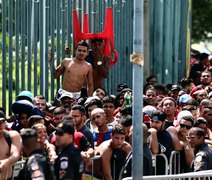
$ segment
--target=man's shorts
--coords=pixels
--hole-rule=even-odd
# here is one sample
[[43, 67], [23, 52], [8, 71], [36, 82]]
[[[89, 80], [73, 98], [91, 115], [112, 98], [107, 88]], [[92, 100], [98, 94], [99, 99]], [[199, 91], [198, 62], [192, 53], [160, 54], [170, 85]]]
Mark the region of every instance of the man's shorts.
[[65, 90], [64, 91], [61, 87], [58, 91], [58, 100], [59, 98], [63, 93], [67, 93], [67, 92], [72, 94], [74, 99], [77, 100], [81, 97], [81, 91], [79, 92], [69, 92]]

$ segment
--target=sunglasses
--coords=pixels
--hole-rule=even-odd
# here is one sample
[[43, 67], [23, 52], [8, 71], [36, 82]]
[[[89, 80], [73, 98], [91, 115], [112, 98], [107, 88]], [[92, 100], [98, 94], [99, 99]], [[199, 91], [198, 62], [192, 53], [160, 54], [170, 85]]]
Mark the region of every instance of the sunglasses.
[[212, 116], [212, 113], [208, 113], [210, 114], [205, 114], [208, 116]]
[[191, 129], [191, 126], [184, 124], [180, 124], [181, 129], [182, 128], [186, 128], [187, 130]]
[[59, 136], [63, 136], [65, 134], [61, 132], [56, 132], [55, 135]]
[[186, 138], [189, 142], [192, 138], [193, 139], [197, 137], [200, 137], [198, 136], [186, 136]]

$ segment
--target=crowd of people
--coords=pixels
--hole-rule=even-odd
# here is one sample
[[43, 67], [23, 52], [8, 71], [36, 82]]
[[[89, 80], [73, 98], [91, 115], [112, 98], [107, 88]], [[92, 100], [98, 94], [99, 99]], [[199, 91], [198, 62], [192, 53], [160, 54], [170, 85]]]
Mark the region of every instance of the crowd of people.
[[[95, 39], [91, 42], [94, 52], [89, 52], [89, 46], [85, 41], [81, 41], [77, 46], [74, 59], [65, 58], [58, 67], [53, 69], [54, 78], [58, 78], [63, 74], [63, 84], [51, 102], [47, 102], [43, 95], [34, 96], [30, 91], [21, 91], [12, 105], [13, 115], [6, 117], [4, 108], [0, 108], [0, 139], [2, 146], [0, 150], [0, 166], [1, 178], [5, 179], [7, 173], [7, 179], [12, 178], [12, 170], [11, 165], [20, 160], [26, 160], [25, 165], [18, 175], [18, 179], [56, 179], [60, 180], [71, 179], [75, 180], [88, 179], [118, 180], [123, 177], [131, 176], [132, 146], [132, 138], [133, 130], [132, 121], [139, 121], [139, 119], [133, 119], [132, 112], [134, 98], [132, 89], [125, 83], [118, 84], [116, 88], [116, 94], [108, 95], [103, 86], [103, 81], [109, 73], [109, 59], [105, 57], [102, 51], [104, 44], [102, 39]], [[136, 109], [143, 112], [143, 152], [144, 158], [143, 175], [153, 175], [152, 155], [162, 153], [169, 159], [172, 151], [180, 151], [180, 173], [206, 170], [212, 168], [212, 99], [211, 85], [212, 79], [210, 62], [212, 59], [209, 55], [202, 65], [199, 57], [191, 66], [190, 78], [183, 78], [179, 83], [165, 85], [157, 83], [157, 77], [149, 76], [144, 87], [143, 102], [143, 109]], [[156, 165], [157, 169], [156, 175], [165, 174], [164, 158], [157, 157]], [[196, 71], [200, 71], [199, 79], [194, 75]], [[197, 64], [201, 64], [202, 68], [197, 70]], [[90, 60], [85, 58], [91, 54]], [[51, 56], [50, 64], [54, 61]]]

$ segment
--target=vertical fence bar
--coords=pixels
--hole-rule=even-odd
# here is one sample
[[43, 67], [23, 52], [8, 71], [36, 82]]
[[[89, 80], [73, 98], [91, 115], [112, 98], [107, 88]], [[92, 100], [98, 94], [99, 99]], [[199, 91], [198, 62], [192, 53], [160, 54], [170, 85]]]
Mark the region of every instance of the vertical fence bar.
[[[71, 2], [73, 1], [68, 0], [67, 3], [67, 45], [70, 49], [71, 48], [71, 44], [73, 44], [72, 38], [73, 36], [72, 25], [71, 21], [72, 23], [72, 7]], [[70, 58], [71, 53], [67, 56]]]
[[50, 48], [52, 52], [52, 61], [53, 63], [51, 63], [51, 67], [48, 68], [51, 68], [50, 74], [51, 90], [51, 97], [54, 97], [54, 91], [55, 87], [54, 78], [52, 71], [54, 67], [54, 61], [55, 62], [54, 58], [55, 46], [54, 38], [55, 40], [55, 28], [56, 30], [55, 22], [56, 16], [55, 18], [56, 12], [55, 14], [56, 10], [56, 3], [55, 1], [57, 0], [51, 0], [50, 3], [50, 30], [51, 47]]
[[67, 20], [66, 22], [67, 16], [67, 6], [64, 4], [66, 4], [64, 0], [62, 0], [61, 5], [61, 38], [62, 48], [61, 46], [62, 50], [62, 59], [66, 58], [65, 57], [65, 53], [64, 53], [67, 35], [66, 37], [66, 24]]
[[173, 46], [173, 21], [174, 23], [173, 15], [174, 5], [173, 7], [174, 2], [173, 0], [169, 0], [164, 2], [164, 19], [163, 28], [164, 26], [163, 32], [164, 36], [163, 34], [164, 43], [162, 63], [162, 69], [164, 73], [164, 77], [163, 82], [167, 83], [172, 82], [173, 82], [172, 76], [173, 72], [172, 66], [173, 60], [173, 48], [169, 48]]
[[6, 0], [2, 0], [2, 98], [3, 102], [2, 105], [5, 109], [6, 107], [6, 47], [7, 49], [6, 44]]
[[30, 92], [31, 90], [32, 81], [31, 83], [32, 76], [32, 52], [31, 39], [32, 41], [31, 36], [31, 25], [32, 15], [31, 17], [32, 13], [32, 2], [33, 1], [29, 0], [27, 2], [27, 60], [28, 64], [27, 79], [28, 79], [27, 84], [27, 88]]
[[26, 66], [25, 59], [25, 48], [26, 42], [25, 44], [26, 40], [26, 2], [25, 0], [21, 0], [21, 18], [22, 16], [21, 21], [21, 90], [25, 90], [25, 77], [26, 79], [25, 72], [25, 64]]
[[45, 8], [46, 12], [45, 18], [46, 20], [45, 35], [46, 33], [45, 40], [45, 69], [44, 67], [45, 71], [45, 75], [44, 80], [45, 78], [45, 83], [44, 87], [45, 86], [43, 94], [44, 94], [46, 101], [50, 100], [49, 99], [49, 90], [50, 92], [49, 85], [49, 72], [48, 59], [48, 55], [49, 39], [49, 31], [50, 33], [49, 29], [50, 25], [49, 27], [50, 22], [49, 19], [50, 4], [49, 0], [46, 0], [46, 4]]
[[33, 25], [34, 33], [34, 44], [33, 48], [34, 58], [34, 87], [35, 85], [34, 91], [34, 95], [37, 95], [38, 81], [37, 70], [38, 72], [38, 42], [39, 26], [39, 1], [33, 1], [34, 7], [34, 17], [33, 15], [34, 19], [33, 18], [34, 22], [34, 27]]
[[15, 81], [16, 89], [15, 94], [18, 94], [19, 93], [20, 81], [20, 71], [19, 69], [20, 65], [19, 67], [20, 59], [20, 51], [19, 53], [20, 49], [19, 41], [20, 29], [20, 6], [21, 0], [16, 0], [15, 3], [15, 66], [16, 64], [15, 71], [16, 76]]
[[[56, 50], [57, 65], [59, 65], [60, 61], [60, 53], [61, 55], [60, 51], [61, 47], [60, 49], [60, 38], [61, 40], [60, 35], [60, 18], [61, 20], [60, 16], [61, 18], [60, 12], [61, 6], [61, 2], [60, 0], [56, 0], [56, 37], [57, 41], [56, 44], [56, 48], [57, 52]], [[57, 89], [61, 88], [60, 87], [60, 79], [57, 79]]]
[[[40, 54], [39, 59], [39, 64], [40, 70], [38, 75], [39, 77], [39, 82], [38, 82], [40, 87], [39, 90], [39, 94], [42, 94], [43, 92], [44, 85], [43, 82], [44, 82], [42, 76], [43, 78], [44, 68], [44, 63], [43, 65], [44, 61], [44, 25], [45, 21], [44, 16], [45, 12], [44, 11], [44, 6], [45, 0], [40, 0], [39, 3], [39, 28], [40, 26], [39, 31], [39, 50]], [[38, 93], [37, 91], [36, 95]]]
[[8, 90], [9, 90], [8, 94], [9, 98], [8, 97], [9, 101], [8, 105], [9, 113], [11, 113], [10, 103], [11, 105], [12, 103], [13, 84], [13, 44], [12, 40], [13, 34], [13, 1], [11, 0], [7, 1], [9, 2], [8, 7], [8, 26], [9, 42], [8, 50], [9, 54], [9, 66], [8, 71], [9, 75], [7, 85], [8, 83]]

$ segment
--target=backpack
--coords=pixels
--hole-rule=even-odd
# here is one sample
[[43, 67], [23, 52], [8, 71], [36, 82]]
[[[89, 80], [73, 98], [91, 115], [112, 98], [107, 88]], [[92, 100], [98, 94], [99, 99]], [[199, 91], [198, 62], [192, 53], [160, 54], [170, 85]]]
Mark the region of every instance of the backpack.
[[4, 131], [4, 137], [9, 147], [10, 149], [11, 147], [11, 145], [12, 141], [8, 131]]

